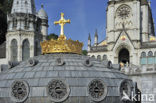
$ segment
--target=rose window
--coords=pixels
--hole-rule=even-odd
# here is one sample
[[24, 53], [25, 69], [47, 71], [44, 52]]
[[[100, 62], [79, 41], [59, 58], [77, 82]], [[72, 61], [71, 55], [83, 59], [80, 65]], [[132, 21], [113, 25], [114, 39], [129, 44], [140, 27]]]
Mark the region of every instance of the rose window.
[[123, 5], [119, 7], [117, 11], [117, 16], [122, 19], [127, 19], [130, 15], [130, 11], [131, 13], [130, 7], [126, 5]]
[[69, 95], [69, 90], [70, 92], [69, 88], [63, 81], [59, 80], [51, 80], [53, 81], [49, 82], [47, 89], [47, 92], [52, 101], [57, 102], [61, 102], [65, 100]]
[[106, 97], [107, 91], [107, 86], [102, 82], [104, 81], [98, 80], [94, 80], [89, 84], [88, 89], [88, 91], [91, 99], [94, 101], [101, 101]]
[[11, 89], [11, 94], [13, 101], [18, 102], [22, 102], [26, 100], [28, 96], [29, 92], [29, 88], [27, 83], [23, 81], [16, 81], [14, 82], [13, 83]]

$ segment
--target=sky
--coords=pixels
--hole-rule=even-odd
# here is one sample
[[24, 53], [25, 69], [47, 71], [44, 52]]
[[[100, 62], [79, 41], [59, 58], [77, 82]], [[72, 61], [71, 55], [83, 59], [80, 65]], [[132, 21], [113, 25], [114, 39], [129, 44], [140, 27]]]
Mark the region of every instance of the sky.
[[[57, 34], [58, 36], [60, 33], [60, 26], [58, 25], [54, 25], [54, 21], [58, 21], [60, 18], [60, 14], [62, 11], [65, 15], [64, 16], [65, 19], [69, 19], [71, 20], [71, 24], [65, 24], [64, 29], [65, 34], [67, 38], [71, 38], [73, 40], [78, 40], [84, 43], [84, 45], [83, 49], [87, 49], [88, 37], [89, 33], [91, 34], [92, 44], [94, 43], [94, 36], [96, 28], [98, 30], [99, 42], [105, 39], [106, 31], [106, 12], [107, 4], [108, 0], [35, 0], [36, 8], [38, 12], [42, 4], [44, 5], [44, 8], [48, 15], [49, 24], [48, 33], [48, 34], [53, 33]], [[153, 16], [156, 21], [156, 0], [151, 0], [151, 4]]]

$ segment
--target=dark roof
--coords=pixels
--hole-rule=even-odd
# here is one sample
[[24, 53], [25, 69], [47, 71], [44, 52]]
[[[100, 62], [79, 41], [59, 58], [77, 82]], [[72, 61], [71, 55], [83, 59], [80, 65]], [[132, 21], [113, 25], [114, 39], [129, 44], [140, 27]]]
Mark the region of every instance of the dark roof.
[[6, 42], [5, 42], [1, 44], [0, 47], [0, 58], [6, 58]]

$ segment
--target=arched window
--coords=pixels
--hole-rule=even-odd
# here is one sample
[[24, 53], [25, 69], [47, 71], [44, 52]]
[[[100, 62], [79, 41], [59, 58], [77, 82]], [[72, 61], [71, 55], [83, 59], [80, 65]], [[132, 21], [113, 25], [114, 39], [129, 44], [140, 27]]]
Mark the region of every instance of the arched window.
[[16, 28], [17, 26], [17, 19], [13, 18], [13, 28]]
[[18, 48], [17, 45], [17, 40], [13, 39], [11, 42], [11, 61], [17, 61]]
[[142, 52], [141, 55], [142, 58], [146, 57], [146, 53], [144, 52]]
[[30, 58], [30, 45], [28, 39], [26, 39], [23, 41], [22, 48], [22, 60], [28, 60], [26, 59]]
[[107, 55], [103, 55], [103, 60], [107, 60]]
[[99, 54], [97, 57], [97, 60], [101, 60], [101, 56]]
[[93, 56], [92, 54], [92, 58], [95, 58], [94, 54]]
[[153, 56], [153, 52], [151, 51], [149, 51], [148, 54], [149, 57], [152, 57]]

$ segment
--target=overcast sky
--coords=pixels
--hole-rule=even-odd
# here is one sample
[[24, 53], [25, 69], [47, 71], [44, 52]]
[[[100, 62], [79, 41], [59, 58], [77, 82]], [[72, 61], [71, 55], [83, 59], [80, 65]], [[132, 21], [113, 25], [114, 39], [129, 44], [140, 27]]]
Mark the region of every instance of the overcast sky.
[[[60, 34], [60, 27], [59, 25], [55, 26], [53, 23], [54, 21], [58, 21], [60, 18], [60, 14], [62, 11], [65, 15], [65, 19], [71, 19], [71, 24], [66, 24], [65, 27], [65, 34], [67, 38], [71, 38], [74, 40], [78, 40], [84, 43], [84, 49], [87, 49], [88, 34], [91, 33], [92, 42], [93, 44], [94, 38], [95, 30], [97, 27], [99, 36], [99, 41], [101, 41], [105, 39], [105, 35], [106, 19], [106, 15], [107, 1], [109, 0], [35, 0], [37, 11], [41, 8], [41, 4], [43, 4], [46, 11], [49, 17], [49, 28], [48, 30], [49, 34], [52, 33], [54, 33], [58, 35]], [[151, 0], [151, 5], [154, 19], [156, 20], [156, 0]]]

